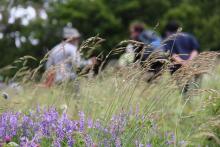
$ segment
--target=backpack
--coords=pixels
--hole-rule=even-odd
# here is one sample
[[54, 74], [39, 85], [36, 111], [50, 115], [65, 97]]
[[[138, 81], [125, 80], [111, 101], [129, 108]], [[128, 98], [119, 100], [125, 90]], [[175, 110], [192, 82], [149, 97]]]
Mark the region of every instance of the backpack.
[[143, 31], [140, 35], [138, 39], [139, 41], [145, 43], [143, 44], [151, 46], [147, 48], [146, 49], [144, 52], [144, 54], [142, 60], [146, 60], [152, 52], [158, 51], [162, 51], [161, 43], [162, 41], [161, 37], [157, 35], [157, 33], [151, 30], [147, 30]]

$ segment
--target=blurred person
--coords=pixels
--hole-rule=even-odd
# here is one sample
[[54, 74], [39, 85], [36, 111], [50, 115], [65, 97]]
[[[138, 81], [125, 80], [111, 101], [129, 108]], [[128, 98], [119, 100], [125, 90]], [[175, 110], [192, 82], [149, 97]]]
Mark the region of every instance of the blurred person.
[[48, 60], [46, 64], [46, 69], [48, 72], [48, 74], [45, 85], [49, 87], [54, 83], [58, 83], [69, 80], [74, 80], [77, 76], [77, 69], [85, 67], [90, 68], [94, 65], [96, 64], [96, 58], [94, 57], [88, 60], [83, 59], [78, 49], [79, 48], [80, 38], [81, 36], [77, 29], [70, 27], [65, 27], [63, 30], [63, 37], [64, 41], [60, 43], [53, 48], [49, 54]]
[[[124, 66], [133, 62], [140, 61], [141, 64], [144, 68], [145, 66], [145, 61], [149, 59], [150, 55], [153, 53], [158, 53], [156, 54], [163, 52], [162, 46], [161, 43], [162, 40], [160, 36], [154, 31], [150, 29], [146, 29], [145, 24], [141, 22], [134, 22], [136, 23], [132, 23], [129, 28], [130, 38], [131, 40], [136, 41], [144, 43], [137, 47], [135, 44], [135, 43], [130, 44], [126, 47], [126, 51], [125, 54], [122, 55], [119, 61], [119, 66], [120, 64], [120, 63], [124, 63]], [[161, 71], [164, 64], [162, 63], [160, 59], [164, 58], [161, 56], [161, 57], [156, 59], [155, 61], [151, 63], [149, 68], [148, 71], [149, 72], [153, 73], [153, 75], [146, 81], [150, 82], [158, 76], [159, 76], [160, 71]], [[124, 60], [121, 59], [125, 58], [124, 59]]]
[[161, 37], [154, 31], [150, 29], [146, 29], [145, 24], [141, 22], [134, 22], [136, 23], [132, 23], [129, 28], [130, 33], [130, 37], [133, 41], [134, 40], [145, 43], [146, 44], [148, 44], [155, 48], [159, 48], [161, 44], [160, 45], [161, 41]]
[[[165, 28], [165, 35], [167, 39], [167, 41], [165, 41], [165, 50], [169, 52], [171, 56], [174, 63], [173, 67], [171, 68], [171, 72], [172, 74], [176, 71], [182, 66], [186, 65], [188, 61], [192, 60], [196, 57], [198, 56], [199, 52], [198, 53], [199, 48], [199, 44], [196, 38], [192, 35], [188, 33], [182, 32], [178, 33], [178, 28], [179, 30], [180, 26], [176, 21], [172, 21], [168, 23]], [[170, 36], [175, 35], [173, 38]], [[171, 37], [171, 39], [168, 38]]]
[[[180, 25], [175, 21], [171, 21], [166, 25], [165, 30], [166, 39], [165, 44], [165, 49], [170, 53], [173, 64], [170, 69], [171, 74], [173, 74], [182, 67], [187, 66], [189, 61], [193, 60], [194, 58], [198, 56], [199, 52], [199, 44], [196, 38], [192, 35], [188, 33], [182, 32], [178, 32], [178, 30], [180, 27]], [[185, 87], [181, 87], [183, 94], [186, 95], [189, 90], [191, 86], [195, 85], [196, 82], [198, 86], [201, 81], [201, 75], [199, 75], [195, 74], [192, 79], [191, 79], [188, 81], [185, 82], [187, 83], [183, 86]], [[177, 86], [182, 85], [181, 80], [180, 81], [178, 79], [177, 83], [179, 85]], [[190, 84], [192, 82], [195, 84]]]
[[[129, 28], [130, 36], [131, 39], [136, 41], [144, 43], [145, 47], [146, 45], [148, 46], [145, 50], [144, 48], [144, 52], [141, 58], [141, 60], [146, 60], [149, 56], [152, 53], [157, 51], [161, 51], [161, 38], [155, 31], [150, 29], [146, 29], [145, 24], [141, 22], [134, 22], [136, 23], [132, 23]], [[142, 48], [140, 48], [135, 51], [138, 55], [142, 50]], [[137, 56], [136, 59], [140, 58], [140, 56]]]
[[[132, 43], [128, 44], [128, 45], [125, 50], [125, 54], [122, 55], [122, 58], [126, 57], [126, 55], [129, 55], [130, 58], [126, 59], [129, 61], [123, 61], [126, 63], [131, 63], [138, 60], [144, 61], [148, 58], [150, 54], [157, 51], [161, 49], [161, 37], [159, 37], [155, 31], [148, 29], [145, 28], [145, 24], [141, 22], [134, 22], [136, 23], [132, 23], [129, 27], [130, 39], [134, 41], [137, 41], [143, 43], [143, 44], [138, 47], [136, 46]], [[134, 57], [130, 54], [135, 54]], [[147, 46], [149, 47], [146, 47]]]
[[125, 54], [124, 52], [119, 59], [118, 63], [119, 65], [119, 67], [124, 67], [129, 66], [129, 64], [133, 63], [135, 58], [135, 55], [133, 47], [130, 43], [126, 48], [125, 50]]

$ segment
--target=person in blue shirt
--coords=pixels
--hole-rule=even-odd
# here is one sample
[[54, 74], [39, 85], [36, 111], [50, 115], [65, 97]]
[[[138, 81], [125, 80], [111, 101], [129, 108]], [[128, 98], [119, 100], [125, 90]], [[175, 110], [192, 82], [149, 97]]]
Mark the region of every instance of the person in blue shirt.
[[[133, 53], [134, 55], [134, 57], [133, 62], [134, 62], [138, 61], [144, 69], [145, 68], [150, 73], [152, 73], [152, 76], [146, 81], [149, 82], [150, 82], [157, 78], [160, 74], [163, 68], [164, 64], [161, 59], [165, 58], [161, 54], [163, 52], [162, 45], [162, 38], [153, 30], [145, 27], [145, 24], [141, 22], [135, 22], [130, 25], [129, 30], [130, 35], [130, 39], [136, 41], [143, 43], [139, 45], [133, 44], [129, 44], [126, 49], [126, 51], [129, 51], [129, 53]], [[152, 59], [151, 58], [152, 53], [158, 54], [156, 59], [152, 61], [148, 61]]]
[[178, 33], [178, 30], [180, 27], [178, 23], [174, 21], [172, 21], [168, 23], [165, 28], [165, 35], [167, 39], [167, 41], [165, 41], [165, 50], [169, 52], [171, 56], [174, 63], [174, 65], [171, 69], [171, 73], [173, 74], [176, 71], [181, 67], [185, 65], [186, 65], [189, 60], [193, 60], [199, 53], [199, 44], [196, 38], [192, 35], [188, 33], [182, 32]]
[[[133, 40], [138, 41], [144, 43], [145, 46], [150, 46], [144, 50], [144, 53], [141, 60], [143, 61], [147, 59], [151, 53], [155, 52], [160, 51], [162, 46], [161, 44], [162, 40], [161, 38], [154, 30], [148, 29], [145, 28], [145, 24], [141, 22], [135, 22], [131, 24], [129, 28], [130, 34], [130, 38]], [[142, 47], [139, 47], [141, 48], [134, 51], [138, 54], [140, 53], [138, 52], [142, 52]], [[137, 56], [136, 59], [138, 59], [141, 57]]]

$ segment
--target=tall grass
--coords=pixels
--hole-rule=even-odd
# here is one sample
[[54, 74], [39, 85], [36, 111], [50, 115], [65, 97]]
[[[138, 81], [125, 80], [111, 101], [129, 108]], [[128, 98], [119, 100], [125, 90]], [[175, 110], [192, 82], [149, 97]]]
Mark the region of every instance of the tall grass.
[[[19, 82], [22, 88], [7, 88], [1, 91], [8, 94], [8, 99], [2, 99], [0, 104], [1, 112], [21, 112], [28, 113], [34, 110], [38, 107], [42, 108], [49, 108], [54, 107], [60, 112], [66, 112], [71, 119], [78, 119], [78, 112], [83, 111], [86, 117], [91, 118], [100, 122], [103, 128], [111, 128], [111, 126], [116, 126], [118, 132], [115, 138], [109, 137], [108, 133], [99, 128], [98, 130], [85, 130], [91, 136], [94, 142], [93, 146], [105, 146], [106, 144], [99, 144], [99, 142], [104, 142], [106, 139], [109, 146], [176, 146], [220, 146], [219, 133], [220, 122], [219, 113], [220, 96], [219, 98], [220, 66], [216, 63], [217, 53], [211, 52], [201, 53], [199, 57], [177, 72], [171, 77], [168, 70], [169, 61], [165, 67], [161, 76], [151, 83], [146, 82], [146, 73], [148, 66], [144, 69], [139, 67], [136, 63], [130, 66], [120, 69], [113, 67], [109, 67], [98, 75], [92, 78], [87, 78], [84, 76], [80, 76], [74, 81], [67, 82], [47, 88], [39, 86], [34, 79], [38, 75], [38, 71], [42, 66], [45, 60], [40, 61], [39, 67], [33, 70], [29, 69], [26, 64], [31, 57], [20, 58], [17, 62], [22, 62], [23, 66], [19, 70], [13, 79]], [[184, 95], [181, 90], [189, 81], [193, 87], [187, 95]], [[198, 74], [203, 74], [201, 87], [191, 79]]]

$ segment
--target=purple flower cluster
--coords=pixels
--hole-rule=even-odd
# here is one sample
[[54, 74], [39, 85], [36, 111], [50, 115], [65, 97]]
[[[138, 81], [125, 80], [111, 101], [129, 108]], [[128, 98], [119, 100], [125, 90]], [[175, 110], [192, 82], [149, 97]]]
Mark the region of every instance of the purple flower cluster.
[[119, 115], [115, 115], [111, 117], [110, 121], [108, 121], [107, 125], [102, 125], [102, 123], [98, 120], [97, 119], [94, 123], [94, 128], [98, 130], [99, 131], [98, 136], [105, 139], [102, 140], [99, 140], [99, 146], [103, 146], [107, 147], [112, 146], [119, 147], [123, 146], [122, 138], [125, 133], [125, 131], [128, 126], [129, 120], [130, 122], [130, 118], [132, 114], [133, 113], [120, 113]]
[[[103, 125], [103, 123], [99, 120], [94, 121], [90, 118], [86, 118], [84, 112], [79, 112], [79, 120], [73, 120], [69, 119], [66, 113], [59, 114], [55, 108], [43, 109], [37, 108], [36, 112], [29, 112], [28, 114], [20, 113], [15, 113], [7, 112], [0, 115], [0, 138], [11, 137], [13, 142], [13, 140], [19, 140], [18, 144], [21, 146], [35, 147], [40, 145], [45, 139], [51, 142], [52, 146], [59, 147], [65, 142], [65, 145], [72, 146], [76, 143], [79, 135], [83, 141], [84, 146], [91, 147], [99, 145], [108, 147], [113, 145], [117, 147], [121, 147], [122, 145], [121, 137], [126, 127], [129, 118], [129, 114], [123, 113], [113, 116], [107, 126]], [[98, 138], [96, 143], [93, 141], [94, 133], [92, 137], [89, 132], [93, 132], [97, 132], [97, 133], [100, 138]], [[102, 134], [102, 136], [99, 135]]]
[[59, 115], [55, 108], [51, 108], [47, 110], [46, 109], [42, 111], [38, 109], [35, 113], [30, 113], [26, 115], [22, 113], [11, 113], [11, 112], [0, 114], [0, 138], [9, 138], [20, 140], [19, 144], [22, 146], [35, 147], [40, 145], [43, 139], [52, 140], [53, 146], [59, 147], [65, 141], [67, 146], [73, 146], [75, 142], [74, 138], [75, 134], [82, 134], [84, 142], [87, 146], [92, 146], [93, 141], [90, 135], [86, 133], [85, 129], [91, 127], [91, 121], [88, 125], [85, 120], [85, 116], [83, 112], [79, 112], [79, 120], [69, 120], [66, 113]]
[[[109, 133], [113, 136], [111, 137], [115, 140], [119, 140], [118, 136], [119, 137], [122, 132], [123, 134], [124, 129], [126, 125], [127, 121], [125, 116], [122, 115], [124, 114], [121, 114], [117, 116], [113, 116], [110, 122], [110, 125], [108, 127]], [[118, 142], [120, 141], [115, 141]]]
[[15, 136], [17, 133], [18, 125], [17, 127], [18, 121], [18, 119], [19, 113], [14, 114], [12, 113], [5, 113], [1, 115], [0, 124], [0, 138], [4, 138], [8, 136]]
[[[78, 112], [79, 119], [75, 120], [70, 120], [65, 112], [60, 114], [55, 108], [43, 109], [36, 108], [38, 109], [35, 112], [31, 111], [27, 114], [22, 113], [18, 113], [6, 112], [0, 115], [0, 147], [2, 142], [4, 143], [15, 142], [22, 147], [52, 146], [56, 147], [67, 146], [71, 147], [75, 145], [81, 146], [92, 147], [100, 146], [109, 147], [111, 146], [120, 147], [124, 145], [129, 142], [133, 143], [133, 146], [142, 147], [149, 147], [153, 146], [152, 142], [160, 142], [169, 146], [175, 144], [175, 137], [173, 133], [169, 133], [163, 137], [159, 132], [157, 125], [152, 121], [147, 121], [145, 116], [141, 115], [137, 115], [137, 111], [135, 114], [129, 113], [120, 113], [119, 115], [115, 115], [108, 121], [104, 123], [98, 119], [94, 121], [93, 119], [87, 118], [83, 112]], [[132, 136], [132, 140], [126, 139], [126, 135], [130, 136], [129, 135], [133, 133], [132, 130], [139, 130], [139, 136]], [[146, 134], [150, 135], [142, 144], [143, 139], [143, 135], [140, 134]], [[181, 144], [185, 144], [182, 141]]]
[[152, 147], [152, 145], [148, 143], [145, 145], [141, 143], [136, 140], [135, 142], [135, 146], [138, 147]]

